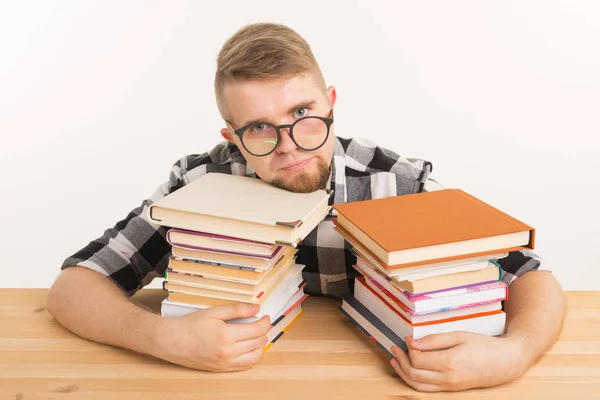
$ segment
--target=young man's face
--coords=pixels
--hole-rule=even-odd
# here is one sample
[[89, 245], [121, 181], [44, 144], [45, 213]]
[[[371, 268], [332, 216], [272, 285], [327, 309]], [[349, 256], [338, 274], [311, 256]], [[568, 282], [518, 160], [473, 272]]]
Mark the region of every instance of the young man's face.
[[249, 164], [261, 179], [281, 188], [296, 192], [310, 192], [324, 187], [327, 182], [334, 148], [334, 124], [331, 125], [325, 144], [316, 150], [306, 151], [298, 147], [291, 139], [288, 128], [281, 128], [280, 133], [280, 141], [274, 151], [265, 156], [256, 156], [249, 153], [242, 144], [239, 136], [234, 134], [234, 129], [238, 129], [252, 122], [256, 122], [255, 132], [261, 132], [266, 128], [258, 122], [266, 122], [274, 125], [291, 124], [298, 119], [306, 116], [333, 117], [331, 113], [336, 99], [335, 87], [330, 86], [325, 93], [311, 76], [264, 81], [250, 81], [229, 83], [225, 85], [224, 92], [225, 106], [229, 113], [229, 124], [220, 132], [225, 139], [236, 144]]

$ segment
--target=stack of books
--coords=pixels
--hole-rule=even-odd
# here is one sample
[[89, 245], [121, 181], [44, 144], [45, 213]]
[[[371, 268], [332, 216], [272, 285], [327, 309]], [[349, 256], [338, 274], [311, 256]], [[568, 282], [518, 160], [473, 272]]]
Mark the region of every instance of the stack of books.
[[508, 299], [508, 287], [502, 280], [502, 271], [496, 260], [506, 256], [512, 251], [534, 248], [535, 229], [458, 188], [436, 191], [335, 205], [337, 217], [334, 221], [336, 231], [349, 242], [357, 259], [355, 269], [360, 273], [355, 282], [353, 294], [344, 297], [340, 309], [374, 341], [391, 354], [391, 346], [396, 345], [406, 350], [404, 340], [407, 335], [417, 339], [427, 335], [455, 331], [465, 331], [494, 336], [504, 333], [506, 317], [502, 309], [502, 301]]
[[183, 316], [201, 309], [240, 302], [260, 305], [260, 311], [253, 317], [226, 321], [230, 323], [247, 323], [256, 321], [268, 314], [272, 323], [267, 348], [281, 336], [298, 318], [302, 312], [302, 303], [306, 298], [302, 273], [304, 266], [296, 263], [297, 246], [328, 214], [331, 208], [328, 204], [330, 193], [322, 190], [307, 194], [295, 193], [274, 187], [259, 179], [218, 173], [208, 173], [152, 204], [148, 209], [148, 217], [154, 223], [168, 227], [167, 239], [172, 248], [163, 286], [169, 295], [161, 304], [161, 315], [169, 317]]

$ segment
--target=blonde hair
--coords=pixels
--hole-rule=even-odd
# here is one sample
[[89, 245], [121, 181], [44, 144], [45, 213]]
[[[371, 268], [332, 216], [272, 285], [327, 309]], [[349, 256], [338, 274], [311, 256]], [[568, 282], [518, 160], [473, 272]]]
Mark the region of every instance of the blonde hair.
[[326, 91], [325, 82], [318, 64], [308, 43], [295, 31], [284, 25], [272, 23], [255, 23], [241, 28], [225, 42], [217, 57], [217, 67], [214, 85], [217, 104], [222, 118], [227, 119], [223, 90], [224, 86], [229, 82], [286, 78], [298, 75], [312, 74], [318, 84]]

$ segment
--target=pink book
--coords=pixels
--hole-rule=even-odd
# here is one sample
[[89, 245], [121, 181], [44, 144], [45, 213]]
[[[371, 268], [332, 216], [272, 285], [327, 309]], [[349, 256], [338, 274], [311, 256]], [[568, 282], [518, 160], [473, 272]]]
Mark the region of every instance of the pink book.
[[410, 296], [397, 288], [390, 289], [385, 287], [380, 283], [369, 277], [365, 277], [366, 284], [392, 302], [399, 304], [403, 304], [408, 309], [411, 314], [417, 315], [476, 306], [489, 303], [503, 301], [508, 298], [508, 286], [501, 281], [457, 289], [452, 289], [434, 294]]
[[281, 250], [283, 246], [279, 245], [232, 237], [176, 228], [171, 228], [167, 233], [167, 241], [173, 246], [187, 249], [213, 252], [254, 257], [266, 259], [273, 259]]

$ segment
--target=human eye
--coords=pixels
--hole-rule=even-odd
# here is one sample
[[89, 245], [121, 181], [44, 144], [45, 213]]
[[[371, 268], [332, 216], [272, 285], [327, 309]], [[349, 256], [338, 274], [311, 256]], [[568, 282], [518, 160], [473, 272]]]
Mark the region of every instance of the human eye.
[[257, 123], [251, 126], [251, 128], [252, 132], [259, 133], [263, 132], [267, 127], [266, 124], [262, 123]]
[[308, 108], [306, 107], [301, 107], [297, 109], [296, 109], [294, 113], [297, 118], [305, 117], [306, 116], [308, 112]]

